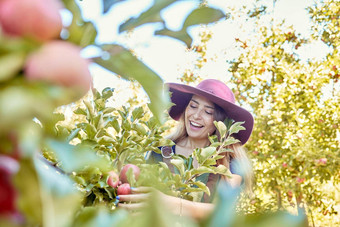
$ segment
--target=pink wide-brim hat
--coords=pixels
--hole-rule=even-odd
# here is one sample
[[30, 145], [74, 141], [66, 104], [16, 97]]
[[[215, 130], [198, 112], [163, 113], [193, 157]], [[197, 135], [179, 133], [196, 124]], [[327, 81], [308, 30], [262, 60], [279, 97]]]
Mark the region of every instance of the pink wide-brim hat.
[[168, 87], [171, 94], [171, 101], [175, 104], [169, 110], [169, 114], [174, 120], [178, 120], [184, 111], [190, 100], [193, 94], [194, 95], [202, 96], [221, 107], [225, 112], [228, 118], [230, 118], [237, 122], [245, 122], [241, 125], [246, 129], [240, 131], [233, 136], [238, 139], [239, 139], [242, 144], [245, 144], [248, 140], [252, 132], [254, 123], [254, 119], [251, 113], [245, 109], [235, 104], [235, 98], [233, 93], [229, 87], [221, 81], [213, 79], [205, 79], [195, 87], [187, 85], [175, 83], [165, 83]]

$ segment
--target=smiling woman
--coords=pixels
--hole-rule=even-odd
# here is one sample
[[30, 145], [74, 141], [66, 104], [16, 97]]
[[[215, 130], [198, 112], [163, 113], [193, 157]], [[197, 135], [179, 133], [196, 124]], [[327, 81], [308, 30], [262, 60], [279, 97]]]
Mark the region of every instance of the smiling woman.
[[[227, 182], [232, 188], [241, 187], [250, 191], [252, 183], [252, 170], [250, 162], [242, 145], [246, 143], [250, 136], [252, 131], [254, 121], [252, 115], [246, 110], [235, 104], [235, 100], [233, 92], [222, 81], [211, 79], [204, 80], [195, 87], [174, 83], [168, 83], [167, 85], [172, 95], [171, 99], [174, 104], [169, 111], [169, 115], [178, 122], [175, 132], [168, 137], [176, 144], [171, 147], [161, 147], [162, 152], [171, 153], [188, 157], [193, 153], [195, 149], [208, 147], [211, 143], [208, 136], [215, 135], [220, 136], [213, 121], [223, 121], [227, 118], [239, 122], [244, 122], [245, 129], [233, 135], [239, 142], [228, 147], [231, 151], [222, 153], [223, 158], [218, 160], [217, 165], [222, 165], [228, 168], [232, 175], [227, 177], [223, 175], [208, 173], [201, 175], [197, 180], [207, 185], [211, 193], [210, 196], [205, 193], [200, 202], [189, 201], [167, 195], [159, 192], [161, 200], [167, 204], [174, 213], [182, 215], [187, 215], [197, 219], [206, 218], [214, 209], [213, 199], [217, 185], [221, 182]], [[132, 189], [133, 194], [120, 196], [120, 201], [134, 202], [131, 204], [127, 203], [118, 205], [127, 209], [139, 209], [148, 197], [147, 189]], [[152, 151], [147, 154], [147, 159], [149, 163], [154, 163], [163, 162], [168, 164], [170, 169], [175, 170], [170, 161], [173, 156], [169, 155], [159, 154]], [[198, 168], [198, 162], [194, 159], [193, 167]]]

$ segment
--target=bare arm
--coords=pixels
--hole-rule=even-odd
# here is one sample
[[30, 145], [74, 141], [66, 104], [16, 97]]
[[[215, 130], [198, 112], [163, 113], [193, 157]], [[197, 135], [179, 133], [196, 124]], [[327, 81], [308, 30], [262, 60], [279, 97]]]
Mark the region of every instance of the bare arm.
[[[172, 212], [177, 215], [189, 216], [197, 220], [203, 219], [209, 216], [213, 211], [215, 207], [215, 204], [211, 203], [194, 202], [183, 199], [165, 194], [159, 191], [156, 191], [158, 197], [161, 203], [166, 207]], [[150, 193], [153, 189], [145, 187], [139, 187], [141, 188], [132, 189], [133, 194], [127, 195], [120, 195], [118, 199], [122, 202], [132, 202], [130, 203], [119, 203], [118, 206], [126, 209], [135, 211], [144, 207], [146, 202], [150, 197]], [[239, 187], [242, 181], [242, 177], [233, 173], [231, 178], [228, 179], [228, 183], [233, 187]]]
[[[191, 217], [195, 219], [202, 219], [208, 216], [214, 209], [215, 204], [207, 203], [195, 202], [168, 195], [165, 194], [159, 191], [156, 191], [156, 195], [161, 203], [166, 207], [173, 213], [177, 215], [183, 216], [187, 216]], [[150, 197], [151, 193], [149, 192], [153, 189], [149, 188], [142, 187], [138, 188], [132, 190], [133, 194], [125, 195], [120, 195], [118, 199], [122, 202], [130, 202], [128, 203], [120, 203], [117, 205], [121, 208], [124, 208], [128, 210], [137, 211], [142, 208], [146, 206], [146, 202]]]

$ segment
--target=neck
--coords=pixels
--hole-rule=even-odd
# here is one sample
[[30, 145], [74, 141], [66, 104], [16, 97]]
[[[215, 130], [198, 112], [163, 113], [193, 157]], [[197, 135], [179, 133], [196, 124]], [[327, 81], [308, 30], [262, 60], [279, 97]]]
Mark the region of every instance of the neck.
[[192, 150], [198, 148], [203, 148], [208, 146], [209, 144], [210, 146], [210, 141], [207, 139], [195, 139], [188, 137], [187, 137], [181, 141], [180, 144], [182, 146]]

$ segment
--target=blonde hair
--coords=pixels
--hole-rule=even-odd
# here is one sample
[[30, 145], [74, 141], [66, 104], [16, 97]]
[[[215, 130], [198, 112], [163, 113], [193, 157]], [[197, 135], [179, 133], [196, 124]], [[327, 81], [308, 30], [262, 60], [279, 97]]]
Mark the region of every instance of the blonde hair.
[[[241, 173], [244, 181], [244, 188], [246, 193], [250, 194], [252, 193], [253, 179], [254, 175], [253, 171], [252, 164], [246, 152], [246, 150], [240, 143], [236, 143], [229, 146], [228, 147], [234, 152], [226, 152], [223, 158], [217, 161], [218, 164], [222, 164], [228, 168], [229, 168], [230, 171], [230, 160], [233, 159], [237, 161], [237, 171]], [[228, 182], [229, 179], [228, 176], [222, 176], [222, 179]]]
[[[238, 173], [241, 171], [244, 182], [244, 188], [247, 193], [251, 194], [252, 190], [253, 178], [253, 170], [251, 162], [247, 155], [245, 148], [239, 143], [237, 143], [227, 147], [234, 151], [225, 153], [225, 158], [218, 160], [217, 164], [222, 164], [230, 170], [230, 160], [233, 159], [237, 160]], [[184, 116], [185, 110], [184, 110], [179, 119], [177, 123], [175, 131], [170, 134], [167, 138], [175, 142], [177, 145], [180, 141], [188, 136], [185, 126]], [[214, 118], [217, 121], [224, 121], [227, 116], [224, 110], [218, 105], [214, 104], [215, 105]], [[226, 176], [222, 176], [222, 179], [228, 182], [229, 178]], [[216, 129], [215, 133], [219, 138], [220, 136]]]

